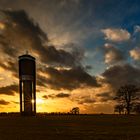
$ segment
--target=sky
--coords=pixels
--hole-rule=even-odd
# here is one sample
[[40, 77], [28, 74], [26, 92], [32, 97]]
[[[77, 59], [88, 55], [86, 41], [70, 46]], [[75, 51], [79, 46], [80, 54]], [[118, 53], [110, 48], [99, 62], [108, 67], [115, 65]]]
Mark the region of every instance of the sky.
[[120, 86], [127, 84], [134, 84], [138, 86], [140, 85], [140, 19], [140, 1], [138, 0], [88, 0], [50, 0], [0, 0], [0, 81], [0, 112], [15, 112], [19, 111], [19, 89], [18, 85], [19, 81], [18, 76], [18, 56], [23, 55], [28, 50], [29, 54], [36, 58], [37, 70], [37, 112], [69, 112], [74, 107], [79, 107], [81, 113], [113, 113], [113, 108], [116, 103], [113, 99]]

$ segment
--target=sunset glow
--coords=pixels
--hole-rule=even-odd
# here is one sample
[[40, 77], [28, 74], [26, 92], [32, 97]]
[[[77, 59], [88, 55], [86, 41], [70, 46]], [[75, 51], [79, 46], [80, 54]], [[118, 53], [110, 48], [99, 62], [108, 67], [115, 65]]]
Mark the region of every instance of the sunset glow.
[[[127, 84], [131, 84], [140, 85], [140, 35], [140, 21], [139, 17], [140, 9], [139, 2], [130, 2], [126, 0], [117, 2], [110, 0], [106, 1], [88, 0], [90, 1], [78, 0], [46, 0], [36, 1], [38, 0], [23, 1], [13, 0], [14, 2], [7, 0], [1, 0], [0, 5], [1, 9], [0, 14], [0, 112], [19, 112], [20, 108], [19, 107], [19, 76], [18, 57], [25, 54], [28, 50], [28, 54], [36, 58], [36, 94], [37, 112], [69, 112], [74, 107], [80, 107], [80, 113], [113, 113], [115, 103], [117, 102], [113, 100], [116, 93], [120, 86]], [[30, 98], [31, 102], [34, 103]]]

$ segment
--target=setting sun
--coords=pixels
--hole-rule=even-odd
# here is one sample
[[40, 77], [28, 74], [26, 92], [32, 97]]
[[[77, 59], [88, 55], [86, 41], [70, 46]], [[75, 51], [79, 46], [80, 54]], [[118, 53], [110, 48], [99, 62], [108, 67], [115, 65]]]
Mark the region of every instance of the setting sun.
[[43, 104], [45, 102], [41, 99], [37, 98], [36, 101], [37, 104]]

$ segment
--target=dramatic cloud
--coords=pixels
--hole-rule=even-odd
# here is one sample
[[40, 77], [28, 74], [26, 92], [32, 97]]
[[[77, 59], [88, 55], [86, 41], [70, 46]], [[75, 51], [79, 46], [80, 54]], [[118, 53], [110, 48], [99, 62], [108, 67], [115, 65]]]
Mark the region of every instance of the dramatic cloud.
[[38, 25], [36, 25], [32, 22], [24, 11], [2, 11], [5, 16], [5, 18], [3, 21], [5, 25], [5, 28], [1, 35], [1, 40], [0, 40], [2, 47], [4, 53], [11, 56], [12, 57], [17, 57], [18, 54], [17, 53], [21, 52], [23, 49], [23, 47], [26, 48], [26, 49], [34, 46], [34, 47], [37, 51], [37, 48], [42, 46], [41, 43], [41, 39], [43, 40], [47, 39], [46, 35], [42, 32]]
[[111, 64], [119, 62], [124, 60], [124, 57], [122, 52], [118, 49], [113, 46], [113, 45], [106, 43], [104, 47], [105, 47], [105, 63], [107, 64]]
[[[48, 76], [45, 81], [44, 79], [43, 82], [47, 82], [45, 83], [51, 87], [49, 88], [56, 89], [65, 89], [72, 90], [76, 88], [78, 88], [82, 86], [90, 86], [95, 87], [99, 86], [97, 82], [95, 77], [92, 76], [87, 73], [80, 67], [73, 68], [69, 69], [60, 69], [60, 70], [50, 67], [46, 67], [48, 68], [44, 68], [46, 69], [41, 71], [44, 71], [42, 72], [48, 74]], [[41, 81], [40, 83], [42, 83]]]
[[109, 29], [105, 29], [101, 30], [105, 35], [105, 39], [108, 40], [116, 42], [120, 42], [129, 40], [131, 36], [131, 35], [127, 30], [123, 29], [107, 28]]
[[11, 103], [2, 99], [0, 101], [0, 105], [7, 105]]
[[140, 48], [135, 48], [129, 51], [131, 57], [135, 60], [140, 60]]
[[[49, 45], [50, 41], [48, 37], [41, 29], [38, 24], [33, 21], [27, 14], [24, 10], [19, 11], [5, 10], [0, 13], [4, 15], [0, 27], [1, 32], [0, 33], [0, 49], [2, 54], [5, 54], [5, 59], [4, 63], [1, 63], [0, 66], [2, 68], [13, 73], [13, 75], [17, 78], [18, 71], [17, 66], [18, 66], [17, 61], [17, 57], [27, 50], [34, 56], [37, 58], [37, 90], [41, 93], [41, 87], [46, 89], [63, 90], [73, 90], [82, 87], [98, 87], [99, 85], [97, 82], [95, 77], [86, 72], [92, 67], [89, 65], [83, 67], [81, 62], [84, 57], [84, 50], [72, 43], [65, 45], [61, 47], [57, 48], [55, 46]], [[18, 92], [18, 87], [11, 86], [1, 87], [0, 92], [2, 94], [10, 95], [14, 95], [14, 93]], [[44, 96], [44, 98], [68, 98], [71, 94], [63, 93], [57, 94]], [[87, 102], [89, 103], [95, 100], [87, 98], [79, 102]]]
[[[37, 23], [30, 19], [26, 12], [22, 10], [18, 11], [6, 10], [2, 10], [0, 13], [1, 20], [0, 29], [3, 32], [0, 32], [0, 47], [1, 53], [5, 54], [5, 62], [0, 64], [0, 65], [4, 70], [11, 71], [17, 79], [17, 75], [18, 71], [16, 66], [18, 65], [17, 62], [17, 57], [26, 50], [29, 50], [34, 56], [38, 58], [38, 61], [41, 65], [65, 67], [74, 67], [81, 66], [81, 60], [83, 59], [84, 55], [84, 54], [83, 50], [77, 48], [72, 43], [71, 45], [73, 46], [69, 46], [69, 50], [67, 46], [67, 51], [63, 49], [57, 49], [53, 46], [48, 45], [49, 40], [47, 36], [41, 29]], [[46, 86], [46, 83], [50, 83], [50, 85], [55, 85], [55, 82], [52, 82], [52, 80], [48, 81], [47, 82], [46, 78], [40, 75], [37, 75], [37, 84], [41, 86]], [[61, 78], [63, 77], [63, 73], [61, 73]], [[2, 62], [4, 60], [0, 58]], [[56, 88], [57, 86], [59, 84], [56, 84]], [[67, 75], [66, 73], [64, 77]], [[62, 87], [63, 89], [63, 86], [59, 86]]]
[[61, 49], [57, 49], [53, 46], [49, 46], [48, 43], [48, 38], [46, 34], [42, 31], [38, 24], [34, 23], [23, 10], [19, 11], [13, 11], [9, 10], [11, 11], [2, 11], [2, 13], [6, 16], [3, 20], [3, 27], [1, 24], [1, 28], [4, 28], [2, 33], [0, 35], [0, 39], [1, 51], [9, 56], [13, 58], [16, 58], [21, 52], [25, 52], [25, 50], [29, 50], [33, 55], [38, 56], [41, 61], [46, 64], [70, 66], [80, 65], [81, 52], [77, 52], [77, 49], [74, 50], [74, 46], [72, 51], [70, 52]]
[[12, 95], [15, 95], [15, 93], [18, 93], [18, 85], [8, 85], [10, 86], [0, 87], [0, 94], [10, 95], [14, 96]]
[[121, 86], [127, 84], [134, 84], [138, 86], [140, 85], [140, 69], [132, 66], [128, 64], [124, 64], [126, 65], [116, 65], [111, 67], [105, 71], [102, 75], [105, 79], [104, 78], [105, 82], [106, 82], [112, 86], [112, 88], [116, 90], [117, 89]]
[[61, 49], [60, 50], [56, 50], [54, 46], [49, 46], [45, 48], [43, 52], [42, 50], [42, 54], [41, 54], [43, 62], [49, 64], [57, 65], [62, 66], [60, 65], [65, 66], [73, 66], [80, 65], [80, 60], [77, 58], [79, 58], [78, 55], [76, 57], [75, 52], [71, 53], [65, 51]]

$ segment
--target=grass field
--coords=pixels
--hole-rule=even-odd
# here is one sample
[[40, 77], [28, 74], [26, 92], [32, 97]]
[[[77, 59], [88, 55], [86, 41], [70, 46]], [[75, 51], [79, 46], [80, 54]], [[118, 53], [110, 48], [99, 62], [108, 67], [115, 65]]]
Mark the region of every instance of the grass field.
[[47, 115], [49, 116], [41, 117], [13, 117], [15, 116], [10, 117], [6, 116], [0, 117], [0, 140], [72, 140], [76, 139], [81, 140], [140, 140], [140, 116], [130, 116], [108, 115], [67, 115], [55, 116]]

